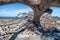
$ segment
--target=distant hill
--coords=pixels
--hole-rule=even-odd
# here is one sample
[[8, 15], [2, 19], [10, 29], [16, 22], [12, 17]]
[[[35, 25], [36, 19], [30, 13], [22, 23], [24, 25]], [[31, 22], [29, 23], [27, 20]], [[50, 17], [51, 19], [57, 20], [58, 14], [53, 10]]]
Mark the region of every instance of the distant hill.
[[18, 19], [16, 18], [21, 19], [21, 17], [19, 17], [15, 18], [17, 17], [0, 17], [0, 21], [2, 19], [6, 20], [5, 19], [9, 20], [10, 19]]
[[58, 20], [60, 20], [60, 17], [58, 17]]

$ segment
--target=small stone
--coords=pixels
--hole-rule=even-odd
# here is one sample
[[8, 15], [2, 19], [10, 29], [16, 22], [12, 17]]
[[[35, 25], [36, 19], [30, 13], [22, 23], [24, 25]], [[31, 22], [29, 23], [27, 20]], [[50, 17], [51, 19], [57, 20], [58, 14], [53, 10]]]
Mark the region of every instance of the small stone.
[[0, 40], [4, 40], [2, 35], [1, 37], [0, 35]]

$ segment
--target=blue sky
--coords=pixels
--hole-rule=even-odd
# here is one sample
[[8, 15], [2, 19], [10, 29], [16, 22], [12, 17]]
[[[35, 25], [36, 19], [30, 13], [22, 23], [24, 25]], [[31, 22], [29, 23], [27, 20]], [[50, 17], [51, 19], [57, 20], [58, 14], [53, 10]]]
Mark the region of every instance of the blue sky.
[[[0, 6], [0, 17], [3, 16], [15, 16], [20, 12], [26, 12], [33, 11], [29, 6], [19, 3], [14, 3], [16, 4], [11, 4]], [[60, 8], [56, 7], [52, 7], [50, 8], [54, 10], [53, 11], [52, 15], [55, 16], [56, 16], [60, 17]]]
[[52, 11], [53, 9], [52, 16], [56, 16], [60, 17], [60, 8], [56, 7], [51, 7]]
[[12, 4], [0, 6], [0, 16], [15, 16], [20, 12], [25, 12], [32, 11], [32, 10], [29, 6], [19, 3], [14, 3], [16, 4]]

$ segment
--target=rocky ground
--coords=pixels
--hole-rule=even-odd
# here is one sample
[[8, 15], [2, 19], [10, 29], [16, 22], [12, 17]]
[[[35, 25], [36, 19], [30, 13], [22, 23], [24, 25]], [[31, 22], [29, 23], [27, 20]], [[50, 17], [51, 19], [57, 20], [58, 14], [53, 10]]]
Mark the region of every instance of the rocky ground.
[[54, 27], [60, 30], [60, 18], [59, 20], [57, 16], [51, 16], [51, 14], [45, 14], [41, 16], [40, 20], [41, 24], [44, 28], [46, 31], [48, 27], [49, 28]]
[[[30, 16], [27, 17], [22, 17], [23, 19], [19, 19], [19, 20], [0, 20], [0, 40], [60, 40], [59, 37], [60, 37], [60, 32], [58, 33], [58, 32], [55, 32], [55, 30], [57, 31], [57, 29], [60, 30], [60, 20], [59, 21], [57, 17], [53, 17], [53, 16], [51, 16], [51, 14], [46, 14], [46, 15], [43, 15], [41, 16], [41, 20], [40, 21], [41, 21], [41, 24], [43, 27], [45, 31], [44, 33], [42, 33], [37, 30], [37, 28], [34, 26], [34, 24], [30, 21], [34, 18], [32, 18], [33, 16], [32, 16], [29, 14]], [[54, 28], [57, 28], [57, 29], [54, 29]], [[31, 16], [31, 17], [30, 16]], [[30, 19], [31, 19], [31, 20]], [[49, 28], [50, 28], [50, 29]], [[48, 29], [49, 29], [49, 30]], [[48, 30], [48, 31], [47, 30]]]

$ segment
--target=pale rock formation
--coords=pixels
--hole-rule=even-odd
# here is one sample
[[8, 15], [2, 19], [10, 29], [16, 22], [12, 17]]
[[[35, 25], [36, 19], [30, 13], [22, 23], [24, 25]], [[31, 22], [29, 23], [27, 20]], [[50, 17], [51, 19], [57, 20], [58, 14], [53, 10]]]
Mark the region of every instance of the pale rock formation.
[[55, 27], [60, 30], [60, 21], [58, 21], [60, 20], [56, 21], [56, 26]]
[[56, 28], [60, 30], [60, 20], [58, 20], [58, 17], [51, 16], [51, 14], [47, 14], [49, 13], [42, 15], [40, 19], [41, 24], [44, 29], [47, 30], [49, 28], [55, 27]]
[[41, 36], [40, 36], [29, 30], [28, 32], [28, 29], [23, 32], [17, 35], [17, 38], [14, 40], [41, 40]]

